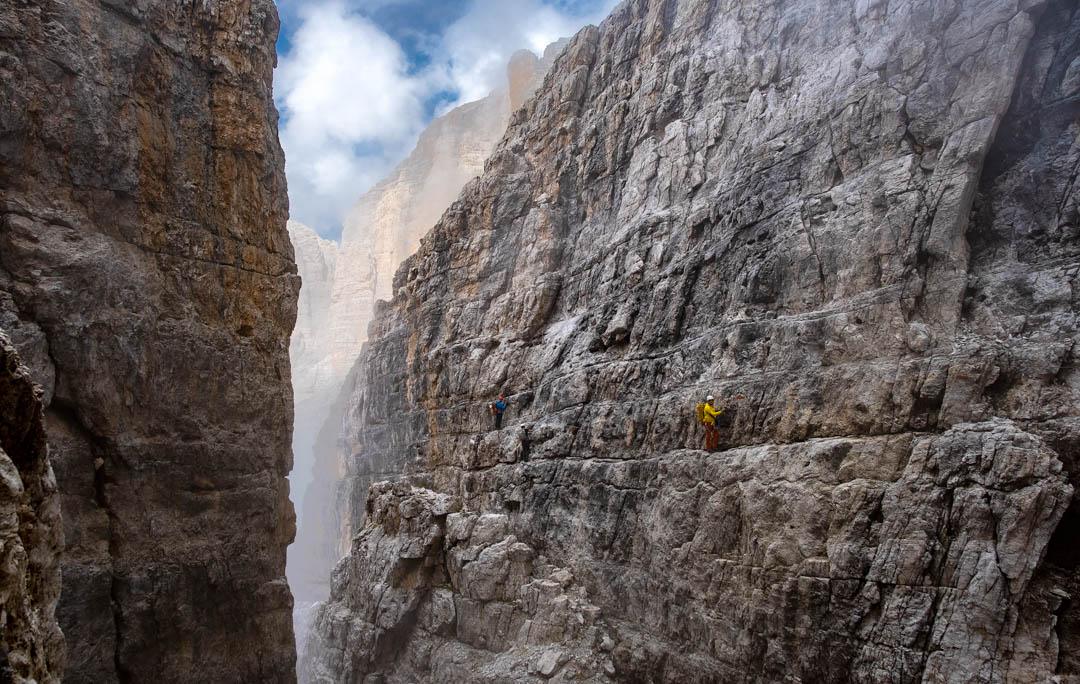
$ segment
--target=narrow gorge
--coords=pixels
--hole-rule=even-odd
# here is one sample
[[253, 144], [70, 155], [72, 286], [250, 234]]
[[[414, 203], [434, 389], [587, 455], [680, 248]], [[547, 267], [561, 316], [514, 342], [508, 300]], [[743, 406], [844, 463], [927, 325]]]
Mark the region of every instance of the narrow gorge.
[[[351, 381], [338, 448], [345, 475], [338, 494], [352, 541], [301, 663], [301, 679], [313, 682], [505, 681], [776, 682], [1043, 682], [1080, 678], [1077, 546], [1077, 320], [1080, 13], [1073, 2], [629, 0], [571, 40], [532, 99], [519, 111], [485, 167], [399, 269]], [[709, 393], [725, 404], [719, 452], [705, 453], [693, 409]], [[510, 399], [506, 426], [494, 431], [486, 405], [502, 392]]]
[[[1080, 290], [1080, 7], [1075, 0], [626, 0], [601, 21], [537, 53], [517, 51], [490, 96], [434, 116], [437, 93], [412, 153], [357, 200], [336, 243], [291, 216], [274, 86], [274, 66], [301, 32], [281, 32], [281, 17], [323, 14], [370, 30], [355, 3], [254, 0], [3, 0], [0, 20], [0, 684], [550, 682], [1080, 683]], [[721, 408], [718, 449], [707, 450], [695, 409], [711, 394]], [[498, 428], [489, 406], [501, 395], [509, 405]], [[397, 52], [406, 78], [423, 68]]]

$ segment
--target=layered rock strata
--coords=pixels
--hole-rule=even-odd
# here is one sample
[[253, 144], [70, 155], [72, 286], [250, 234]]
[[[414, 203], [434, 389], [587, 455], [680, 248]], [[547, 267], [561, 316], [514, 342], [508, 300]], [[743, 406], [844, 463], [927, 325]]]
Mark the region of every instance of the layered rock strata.
[[0, 3], [0, 82], [16, 85], [0, 89], [0, 321], [44, 392], [45, 427], [62, 502], [64, 535], [63, 584], [57, 614], [67, 642], [66, 682], [293, 681], [295, 676], [290, 593], [284, 576], [285, 550], [295, 531], [288, 487], [292, 413], [288, 341], [295, 317], [299, 283], [286, 230], [287, 198], [271, 85], [278, 20], [270, 0], [198, 2], [16, 2]]
[[0, 681], [51, 683], [60, 681], [65, 655], [63, 637], [56, 619], [55, 610], [60, 591], [60, 560], [63, 544], [58, 494], [49, 456], [44, 427], [40, 388], [34, 384], [6, 335], [0, 330], [0, 609], [4, 618], [0, 636]]
[[[340, 248], [332, 258], [326, 245], [298, 235], [294, 245], [304, 282], [314, 286], [301, 297], [299, 319], [293, 339], [293, 346], [313, 340], [321, 356], [294, 353], [294, 386], [297, 391], [297, 428], [294, 443], [298, 470], [313, 471], [294, 478], [294, 483], [312, 483], [299, 499], [306, 499], [297, 542], [290, 553], [289, 580], [301, 601], [324, 600], [328, 594], [330, 569], [348, 551], [348, 537], [335, 493], [343, 474], [336, 443], [347, 396], [340, 395], [367, 335], [376, 300], [389, 298], [393, 274], [403, 259], [416, 250], [420, 240], [457, 196], [465, 184], [483, 171], [484, 163], [504, 133], [511, 114], [531, 95], [563, 46], [563, 41], [551, 44], [541, 58], [526, 50], [515, 53], [507, 66], [507, 83], [486, 98], [461, 106], [434, 120], [421, 136], [412, 154], [358, 201], [345, 221]], [[305, 273], [305, 264], [336, 258], [336, 264], [328, 295], [320, 272]], [[325, 307], [328, 311], [323, 325], [313, 328], [318, 315]]]
[[[1001, 0], [825, 3], [697, 0], [630, 0], [572, 40], [535, 96], [515, 117], [480, 180], [469, 185], [395, 276], [393, 300], [378, 311], [349, 402], [343, 437], [353, 550], [335, 573], [331, 600], [319, 616], [308, 662], [324, 681], [455, 681], [446, 661], [478, 681], [503, 681], [508, 670], [557, 680], [692, 681], [1066, 681], [1077, 676], [1077, 503], [1080, 378], [1076, 371], [1078, 240], [1080, 13], [1074, 3]], [[574, 634], [553, 667], [528, 649], [529, 586], [543, 580], [548, 565], [566, 569], [591, 606], [595, 653], [610, 649], [610, 663], [572, 657]], [[545, 564], [483, 563], [471, 578], [455, 570], [457, 542], [439, 511], [507, 520], [491, 546], [523, 544]], [[725, 404], [719, 453], [704, 453], [693, 407], [711, 392]], [[431, 493], [403, 497], [388, 514], [372, 477], [394, 472]], [[510, 396], [509, 427], [493, 433], [485, 405], [499, 391]], [[441, 501], [416, 518], [415, 497]]]

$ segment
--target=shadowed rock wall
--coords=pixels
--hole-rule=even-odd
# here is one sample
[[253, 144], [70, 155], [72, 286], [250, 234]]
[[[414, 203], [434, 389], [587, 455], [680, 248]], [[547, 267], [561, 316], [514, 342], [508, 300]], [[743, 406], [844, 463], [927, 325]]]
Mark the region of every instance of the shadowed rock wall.
[[[1078, 239], [1080, 12], [1071, 2], [629, 0], [572, 40], [535, 97], [517, 115], [479, 180], [470, 184], [395, 277], [393, 300], [379, 309], [349, 400], [342, 443], [353, 550], [339, 565], [304, 668], [313, 681], [501, 680], [1023, 682], [1077, 677], [1077, 512], [1080, 376], [1076, 371]], [[709, 392], [726, 405], [719, 452], [707, 454], [693, 408]], [[499, 391], [511, 397], [506, 428], [492, 433], [485, 405]], [[400, 472], [408, 484], [370, 489], [371, 478]], [[544, 581], [554, 602], [539, 613], [536, 589]]]
[[0, 321], [44, 391], [45, 424], [62, 501], [66, 547], [58, 615], [69, 648], [65, 682], [292, 681], [295, 677], [290, 593], [284, 577], [285, 551], [295, 532], [287, 482], [292, 414], [288, 351], [299, 283], [285, 226], [287, 198], [271, 88], [278, 20], [270, 0], [171, 1], [17, 0], [0, 4], [0, 82], [17, 85], [0, 89]]

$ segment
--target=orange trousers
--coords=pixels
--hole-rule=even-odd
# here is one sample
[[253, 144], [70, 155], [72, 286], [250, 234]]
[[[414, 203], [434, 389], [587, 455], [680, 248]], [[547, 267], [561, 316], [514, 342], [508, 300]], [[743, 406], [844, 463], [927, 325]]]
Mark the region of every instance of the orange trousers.
[[719, 432], [715, 425], [705, 423], [705, 448], [707, 451], [711, 451], [717, 448], [719, 441]]

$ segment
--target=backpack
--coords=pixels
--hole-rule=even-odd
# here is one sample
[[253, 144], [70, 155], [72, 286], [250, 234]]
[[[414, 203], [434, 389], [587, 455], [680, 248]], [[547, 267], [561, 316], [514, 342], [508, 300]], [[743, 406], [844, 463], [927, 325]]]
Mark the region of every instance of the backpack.
[[704, 418], [705, 418], [704, 410], [705, 404], [700, 402], [696, 407], [696, 413], [697, 419], [700, 424], [705, 422]]

